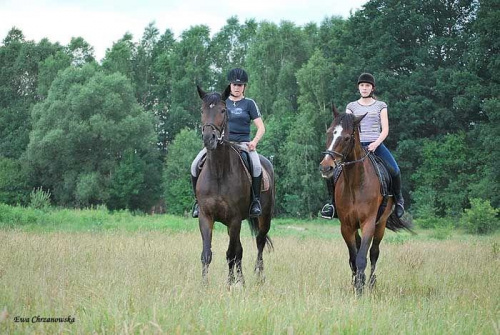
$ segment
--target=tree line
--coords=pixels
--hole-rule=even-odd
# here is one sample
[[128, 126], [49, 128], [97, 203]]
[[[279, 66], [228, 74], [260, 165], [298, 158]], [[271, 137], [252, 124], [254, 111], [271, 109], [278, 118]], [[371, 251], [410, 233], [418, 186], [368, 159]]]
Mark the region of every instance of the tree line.
[[385, 142], [396, 158], [402, 171], [404, 196], [413, 216], [459, 217], [475, 198], [487, 201], [495, 208], [500, 207], [500, 39], [496, 31], [500, 24], [500, 7], [496, 0], [429, 0], [421, 1], [371, 0], [348, 18], [326, 17], [320, 24], [312, 23], [300, 26], [286, 20], [278, 24], [253, 19], [242, 22], [236, 17], [229, 18], [221, 29], [212, 35], [209, 28], [202, 24], [189, 28], [176, 39], [170, 28], [162, 33], [151, 22], [137, 42], [129, 32], [108, 48], [102, 61], [95, 60], [93, 47], [82, 37], [74, 37], [67, 46], [44, 39], [38, 42], [26, 40], [20, 27], [12, 27], [0, 46], [0, 202], [25, 205], [34, 189], [50, 191], [52, 204], [63, 207], [83, 207], [105, 205], [110, 209], [146, 210], [163, 201], [167, 212], [177, 214], [188, 212], [193, 202], [189, 173], [190, 163], [202, 146], [200, 135], [200, 101], [196, 92], [196, 83], [208, 91], [222, 91], [227, 84], [226, 72], [233, 67], [242, 67], [250, 74], [247, 96], [256, 100], [261, 110], [267, 131], [258, 148], [260, 153], [272, 159], [277, 177], [277, 215], [315, 217], [328, 195], [317, 167], [326, 143], [326, 130], [332, 121], [331, 104], [343, 110], [347, 103], [358, 98], [356, 79], [361, 72], [373, 73], [377, 81], [376, 97], [388, 103], [390, 134]]

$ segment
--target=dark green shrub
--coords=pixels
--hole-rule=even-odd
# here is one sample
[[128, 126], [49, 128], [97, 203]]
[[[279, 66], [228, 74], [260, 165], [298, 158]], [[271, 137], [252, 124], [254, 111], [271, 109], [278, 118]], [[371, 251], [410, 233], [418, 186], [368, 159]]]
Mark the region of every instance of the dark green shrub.
[[491, 206], [490, 201], [474, 198], [471, 201], [471, 208], [465, 210], [461, 218], [460, 223], [466, 230], [468, 233], [475, 234], [489, 234], [500, 228], [500, 220], [498, 219], [499, 209], [496, 209]]

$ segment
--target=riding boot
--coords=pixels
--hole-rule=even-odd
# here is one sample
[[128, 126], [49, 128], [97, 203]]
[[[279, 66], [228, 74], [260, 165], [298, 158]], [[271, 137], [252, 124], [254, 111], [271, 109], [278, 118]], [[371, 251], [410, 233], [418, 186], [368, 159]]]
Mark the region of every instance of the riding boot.
[[334, 197], [334, 177], [329, 178], [325, 179], [328, 192], [331, 202], [324, 205], [321, 211], [321, 217], [327, 219], [332, 219], [337, 216], [336, 215]]
[[252, 177], [252, 202], [250, 208], [249, 215], [252, 219], [253, 218], [260, 216], [262, 211], [260, 200], [260, 194], [262, 177], [262, 173], [257, 177]]
[[196, 186], [198, 177], [191, 176], [192, 185], [195, 198], [195, 202], [192, 209], [192, 217], [194, 218], [198, 218], [199, 214], [199, 207], [196, 196]]
[[392, 177], [392, 186], [394, 194], [396, 205], [395, 211], [398, 218], [401, 218], [405, 212], [404, 207], [404, 201], [401, 190], [401, 176], [402, 175], [398, 174], [397, 175]]

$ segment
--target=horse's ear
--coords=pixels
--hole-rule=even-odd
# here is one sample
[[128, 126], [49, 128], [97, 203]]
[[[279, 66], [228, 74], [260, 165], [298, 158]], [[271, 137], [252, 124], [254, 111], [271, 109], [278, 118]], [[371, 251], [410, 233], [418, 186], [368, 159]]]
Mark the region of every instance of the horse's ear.
[[197, 84], [197, 89], [199, 97], [203, 100], [206, 95], [206, 92], [198, 85]]
[[335, 105], [333, 103], [332, 105], [332, 110], [334, 119], [339, 116], [338, 110], [337, 109]]
[[228, 85], [224, 91], [222, 95], [222, 100], [226, 101], [229, 96], [231, 91], [230, 85]]
[[359, 116], [355, 116], [354, 119], [354, 124], [356, 125], [360, 123], [361, 121], [368, 113], [366, 113], [364, 114]]

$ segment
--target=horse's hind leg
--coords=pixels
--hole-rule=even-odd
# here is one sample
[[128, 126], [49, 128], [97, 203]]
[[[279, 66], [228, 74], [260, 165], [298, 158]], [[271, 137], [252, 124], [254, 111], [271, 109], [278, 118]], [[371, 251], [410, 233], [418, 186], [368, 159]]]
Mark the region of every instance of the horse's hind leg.
[[259, 229], [258, 233], [256, 237], [256, 243], [258, 251], [256, 264], [254, 270], [258, 277], [258, 281], [262, 283], [265, 281], [264, 270], [263, 255], [263, 251], [265, 247], [266, 243], [270, 243], [267, 234], [269, 230], [270, 226], [271, 219], [270, 215], [266, 215], [259, 217]]
[[242, 265], [241, 263], [243, 254], [243, 250], [240, 239], [241, 221], [236, 223], [231, 224], [228, 229], [229, 238], [230, 238], [228, 249], [226, 254], [226, 258], [228, 263], [229, 268], [228, 281], [228, 287], [235, 283], [240, 283], [243, 285], [245, 284], [243, 275], [242, 270]]
[[208, 218], [202, 214], [199, 218], [199, 225], [200, 231], [202, 236], [203, 248], [201, 256], [202, 268], [202, 276], [204, 284], [208, 284], [208, 269], [212, 259], [212, 255], [211, 246], [212, 237], [213, 221]]

